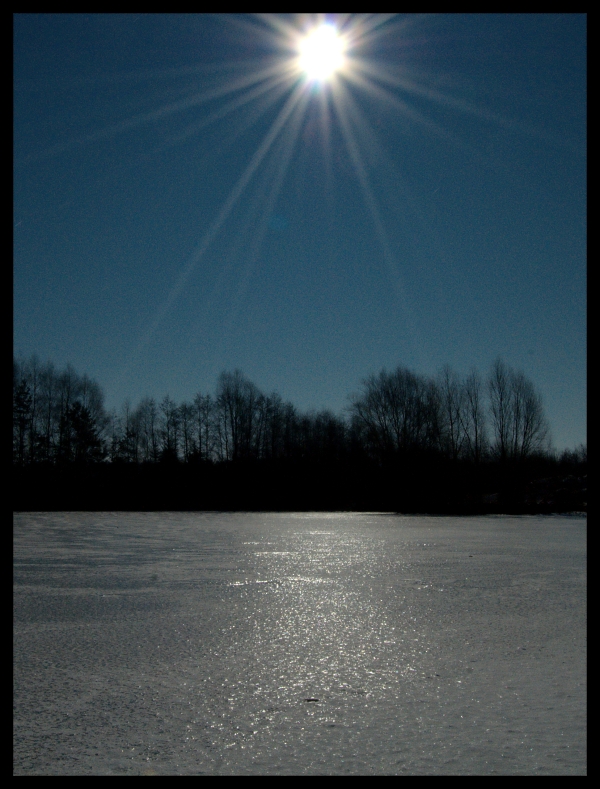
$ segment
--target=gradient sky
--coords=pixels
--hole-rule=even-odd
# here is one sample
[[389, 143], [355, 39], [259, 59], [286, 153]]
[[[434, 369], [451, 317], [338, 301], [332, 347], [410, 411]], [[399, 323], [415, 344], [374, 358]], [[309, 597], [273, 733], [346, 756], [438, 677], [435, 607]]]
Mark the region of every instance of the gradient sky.
[[351, 39], [345, 68], [327, 85], [308, 84], [292, 70], [295, 39], [316, 20], [303, 16], [17, 14], [14, 18], [14, 345], [16, 354], [71, 365], [99, 380], [110, 407], [168, 394], [178, 402], [214, 390], [219, 372], [239, 368], [267, 394], [274, 390], [303, 410], [329, 408], [339, 414], [365, 375], [400, 365], [431, 376], [447, 363], [463, 374], [475, 366], [485, 375], [497, 356], [525, 372], [542, 392], [556, 448], [574, 447], [586, 439], [586, 15], [457, 15], [327, 18]]

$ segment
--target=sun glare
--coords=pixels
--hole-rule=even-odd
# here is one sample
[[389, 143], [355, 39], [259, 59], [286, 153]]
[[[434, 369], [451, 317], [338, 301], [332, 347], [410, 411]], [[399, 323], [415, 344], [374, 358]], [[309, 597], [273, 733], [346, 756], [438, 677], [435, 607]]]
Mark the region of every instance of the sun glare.
[[[443, 99], [408, 74], [384, 63], [368, 61], [364, 53], [385, 34], [394, 15], [336, 15], [334, 23], [324, 15], [297, 15], [293, 20], [281, 15], [259, 14], [255, 22], [241, 21], [249, 35], [262, 35], [276, 53], [272, 61], [262, 60], [253, 65], [251, 61], [236, 73], [238, 63], [233, 61], [231, 76], [200, 93], [130, 119], [107, 132], [113, 133], [218, 100], [211, 111], [201, 113], [197, 122], [185, 130], [183, 139], [240, 110], [250, 110], [233, 139], [269, 109], [278, 107], [270, 126], [249, 159], [211, 223], [206, 229], [148, 329], [140, 340], [138, 351], [147, 345], [174, 304], [202, 258], [220, 234], [244, 195], [249, 214], [265, 217], [255, 235], [254, 248], [260, 248], [295, 150], [305, 125], [307, 109], [313, 101], [320, 110], [323, 150], [330, 157], [330, 140], [334, 123], [343, 138], [376, 233], [394, 288], [401, 290], [393, 252], [389, 243], [362, 145], [366, 142], [379, 150], [377, 137], [355, 94], [360, 91], [389, 104], [406, 118], [433, 125], [405, 101], [406, 94], [424, 95], [437, 100]], [[247, 196], [251, 186], [263, 171], [271, 172], [268, 193], [258, 187], [254, 196]], [[399, 292], [405, 314], [409, 312], [403, 294]], [[327, 89], [313, 91], [315, 84]]]
[[335, 27], [329, 24], [323, 24], [311, 31], [301, 42], [299, 48], [299, 66], [309, 79], [320, 81], [326, 80], [342, 67], [344, 60], [344, 40], [339, 36]]

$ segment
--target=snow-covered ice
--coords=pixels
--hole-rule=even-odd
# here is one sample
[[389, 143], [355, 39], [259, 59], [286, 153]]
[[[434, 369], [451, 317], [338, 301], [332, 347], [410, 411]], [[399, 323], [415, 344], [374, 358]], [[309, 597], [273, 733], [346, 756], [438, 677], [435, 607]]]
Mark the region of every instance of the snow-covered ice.
[[586, 517], [434, 517], [338, 513], [17, 513], [14, 518], [14, 770], [15, 774], [160, 774], [586, 774]]

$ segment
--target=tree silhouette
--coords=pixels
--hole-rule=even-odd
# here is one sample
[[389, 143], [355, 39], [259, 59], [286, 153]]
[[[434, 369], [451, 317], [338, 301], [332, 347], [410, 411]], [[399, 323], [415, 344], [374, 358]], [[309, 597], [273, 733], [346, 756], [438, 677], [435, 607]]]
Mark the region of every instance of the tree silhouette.
[[439, 394], [435, 384], [399, 366], [395, 371], [389, 373], [384, 369], [378, 376], [372, 375], [364, 380], [362, 392], [352, 398], [350, 409], [355, 421], [355, 426], [369, 450], [381, 459], [405, 454], [413, 450], [434, 449], [439, 446], [440, 434], [440, 409]]
[[141, 460], [145, 462], [156, 462], [159, 458], [160, 449], [159, 432], [159, 412], [154, 398], [143, 398], [135, 410], [135, 418], [138, 429]]
[[243, 375], [239, 369], [231, 373], [223, 373], [219, 376], [216, 400], [216, 426], [221, 458], [234, 461], [258, 456], [260, 412], [264, 398], [257, 387]]
[[26, 456], [26, 446], [28, 435], [30, 436], [30, 425], [32, 406], [32, 398], [30, 388], [26, 381], [22, 379], [13, 392], [13, 459], [21, 465], [25, 462]]
[[504, 462], [508, 458], [510, 442], [511, 426], [511, 393], [510, 372], [503, 360], [499, 358], [493, 364], [488, 383], [490, 403], [490, 410], [492, 418], [492, 427], [495, 441], [494, 448], [500, 460]]
[[466, 403], [465, 392], [457, 374], [446, 364], [439, 375], [437, 384], [440, 400], [441, 432], [443, 445], [452, 460], [457, 460], [461, 454], [466, 438], [464, 426], [465, 422], [464, 411]]
[[549, 425], [544, 412], [542, 397], [521, 371], [512, 373], [511, 380], [512, 408], [512, 422], [510, 454], [512, 458], [521, 460], [535, 453], [546, 449], [549, 436]]
[[541, 396], [522, 371], [515, 371], [498, 358], [493, 365], [488, 383], [494, 440], [493, 450], [502, 462], [509, 460], [522, 460], [533, 454], [547, 449], [549, 440], [549, 426], [545, 415]]
[[[35, 495], [36, 484], [46, 491], [40, 507], [76, 494], [73, 485], [82, 485], [78, 501], [96, 506], [108, 496], [115, 506], [258, 507], [323, 507], [412, 508], [416, 511], [443, 511], [464, 505], [475, 512], [485, 493], [499, 491], [504, 512], [537, 500], [534, 481], [551, 475], [552, 464], [572, 475], [585, 476], [584, 450], [553, 456], [541, 396], [529, 379], [497, 358], [485, 383], [475, 369], [464, 379], [447, 366], [433, 379], [400, 367], [368, 376], [342, 417], [327, 411], [302, 413], [274, 392], [267, 396], [239, 370], [220, 373], [215, 395], [197, 393], [192, 402], [175, 403], [168, 394], [159, 404], [146, 397], [133, 409], [129, 402], [109, 416], [104, 411], [102, 390], [95, 381], [68, 366], [61, 371], [34, 358], [13, 362], [13, 460], [25, 501]], [[77, 467], [96, 464], [93, 474], [80, 474]], [[63, 491], [53, 500], [55, 484]], [[61, 466], [58, 475], [51, 466]]]
[[198, 460], [212, 460], [215, 446], [214, 416], [214, 403], [210, 394], [204, 395], [198, 392], [193, 400], [195, 431], [195, 443]]
[[161, 402], [159, 408], [162, 417], [161, 422], [160, 435], [162, 440], [161, 444], [160, 457], [161, 461], [171, 463], [179, 460], [180, 419], [179, 410], [175, 402], [171, 399], [169, 395], [166, 395]]
[[64, 418], [63, 430], [65, 450], [65, 459], [80, 464], [99, 462], [105, 457], [105, 449], [94, 420], [87, 407], [76, 401], [67, 411]]
[[485, 422], [485, 410], [483, 400], [483, 385], [478, 370], [472, 370], [465, 380], [463, 387], [463, 395], [464, 405], [461, 416], [467, 450], [467, 456], [478, 465], [481, 461], [485, 453], [487, 445], [487, 436]]

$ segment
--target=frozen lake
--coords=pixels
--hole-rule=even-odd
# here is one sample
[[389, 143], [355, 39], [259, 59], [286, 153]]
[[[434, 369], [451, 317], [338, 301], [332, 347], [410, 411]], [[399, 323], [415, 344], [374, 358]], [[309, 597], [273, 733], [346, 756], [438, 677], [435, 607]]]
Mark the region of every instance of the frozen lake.
[[586, 774], [586, 517], [431, 517], [337, 513], [17, 513], [14, 517], [14, 774], [144, 774]]

